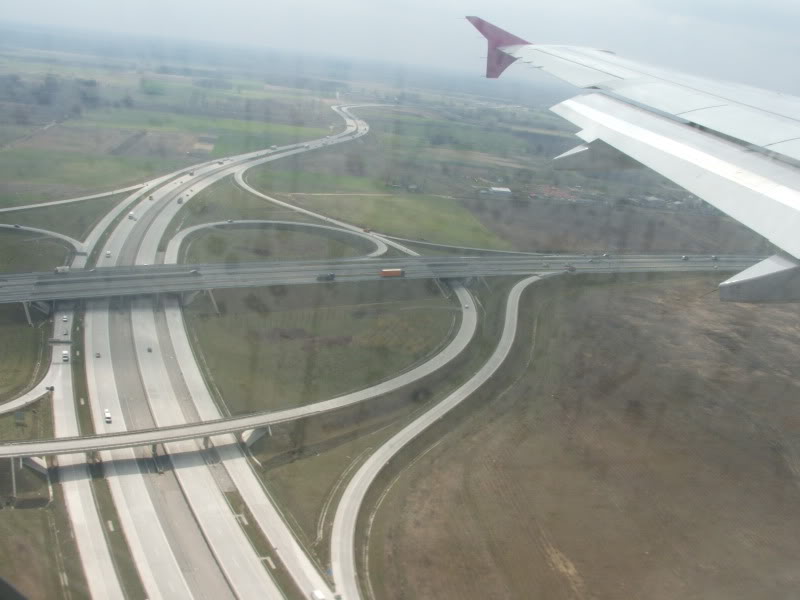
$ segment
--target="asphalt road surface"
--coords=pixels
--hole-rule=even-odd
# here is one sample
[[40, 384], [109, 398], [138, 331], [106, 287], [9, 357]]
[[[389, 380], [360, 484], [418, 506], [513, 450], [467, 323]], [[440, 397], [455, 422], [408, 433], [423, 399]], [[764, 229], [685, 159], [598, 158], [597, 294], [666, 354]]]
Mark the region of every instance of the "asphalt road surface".
[[111, 268], [98, 268], [93, 271], [78, 270], [59, 274], [49, 273], [11, 274], [0, 277], [0, 302], [40, 301], [95, 298], [163, 293], [175, 293], [228, 288], [317, 283], [317, 277], [323, 273], [335, 273], [338, 281], [364, 281], [381, 279], [380, 270], [384, 268], [404, 268], [406, 279], [429, 278], [452, 278], [524, 275], [548, 270], [559, 271], [571, 264], [579, 273], [596, 272], [603, 273], [623, 271], [705, 271], [717, 268], [725, 271], [740, 270], [757, 262], [762, 257], [740, 256], [722, 256], [715, 261], [707, 257], [683, 258], [675, 255], [623, 256], [608, 259], [570, 255], [550, 255], [546, 256], [436, 257], [419, 257], [374, 259], [356, 258], [320, 261], [268, 261], [256, 263], [160, 265], [153, 264]]

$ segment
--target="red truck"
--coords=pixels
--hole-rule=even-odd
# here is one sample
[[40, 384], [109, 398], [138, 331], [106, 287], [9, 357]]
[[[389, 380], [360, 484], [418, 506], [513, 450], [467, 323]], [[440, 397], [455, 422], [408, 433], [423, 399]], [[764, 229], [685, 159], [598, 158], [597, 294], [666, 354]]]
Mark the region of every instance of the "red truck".
[[381, 269], [380, 274], [381, 277], [404, 277], [405, 273], [404, 269], [400, 268], [384, 268], [386, 269]]

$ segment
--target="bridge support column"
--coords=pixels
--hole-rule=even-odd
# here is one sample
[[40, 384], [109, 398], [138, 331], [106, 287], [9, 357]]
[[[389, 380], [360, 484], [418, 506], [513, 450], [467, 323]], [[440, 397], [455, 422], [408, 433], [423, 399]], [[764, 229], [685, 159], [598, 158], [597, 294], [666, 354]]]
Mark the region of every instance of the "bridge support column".
[[33, 324], [30, 313], [29, 302], [27, 302], [23, 301], [22, 303], [27, 321], [29, 325], [29, 326], [33, 327]]
[[208, 289], [210, 290], [206, 290], [206, 292], [214, 308], [216, 314], [220, 316], [220, 312], [217, 303], [213, 294], [212, 290]]
[[187, 306], [202, 292], [198, 291], [194, 291], [190, 292], [185, 292], [180, 295], [180, 302], [183, 307]]
[[55, 302], [34, 301], [28, 304], [38, 310], [44, 314], [48, 316], [55, 311]]
[[449, 286], [443, 286], [441, 282], [440, 278], [434, 278], [434, 280], [433, 280], [442, 294], [445, 298], [449, 298], [450, 296], [448, 293], [446, 288], [449, 288]]
[[15, 460], [12, 456], [10, 459], [11, 474], [12, 490], [12, 497], [13, 501], [16, 501], [17, 493], [16, 481], [15, 466]]
[[246, 446], [250, 447], [256, 442], [262, 438], [267, 432], [271, 437], [271, 429], [269, 425], [266, 427], [264, 427], [246, 431], [241, 433], [241, 439]]

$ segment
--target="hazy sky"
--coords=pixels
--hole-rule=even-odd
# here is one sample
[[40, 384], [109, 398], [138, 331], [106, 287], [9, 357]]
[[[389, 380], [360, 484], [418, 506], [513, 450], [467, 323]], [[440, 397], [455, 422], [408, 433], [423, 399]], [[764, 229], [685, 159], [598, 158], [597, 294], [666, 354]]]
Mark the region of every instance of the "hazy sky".
[[[549, 0], [475, 0], [471, 2], [452, 0], [283, 0], [138, 0], [122, 3], [105, 0], [2, 0], [1, 18], [9, 21], [149, 34], [159, 36], [261, 45], [274, 48], [344, 56], [368, 56], [403, 64], [427, 64], [478, 73], [482, 71], [484, 43], [462, 16], [473, 13], [534, 42], [566, 43], [611, 49], [622, 55], [709, 76], [746, 82], [800, 95], [800, 71], [795, 64], [800, 53], [800, 0]], [[511, 76], [545, 77], [518, 66], [510, 71]]]

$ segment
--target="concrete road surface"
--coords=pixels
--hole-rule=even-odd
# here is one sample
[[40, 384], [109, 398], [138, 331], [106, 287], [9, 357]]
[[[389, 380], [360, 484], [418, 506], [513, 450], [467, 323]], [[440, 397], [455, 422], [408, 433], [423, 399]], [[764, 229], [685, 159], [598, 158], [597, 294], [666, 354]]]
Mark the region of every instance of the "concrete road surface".
[[415, 437], [474, 392], [495, 373], [510, 352], [516, 334], [519, 302], [522, 293], [530, 285], [542, 279], [538, 275], [521, 280], [511, 290], [507, 301], [504, 328], [498, 345], [485, 364], [463, 385], [392, 437], [370, 456], [350, 480], [342, 496], [336, 511], [331, 538], [331, 561], [336, 589], [344, 600], [357, 600], [362, 597], [356, 570], [355, 543], [356, 522], [365, 496], [370, 486], [387, 462]]

